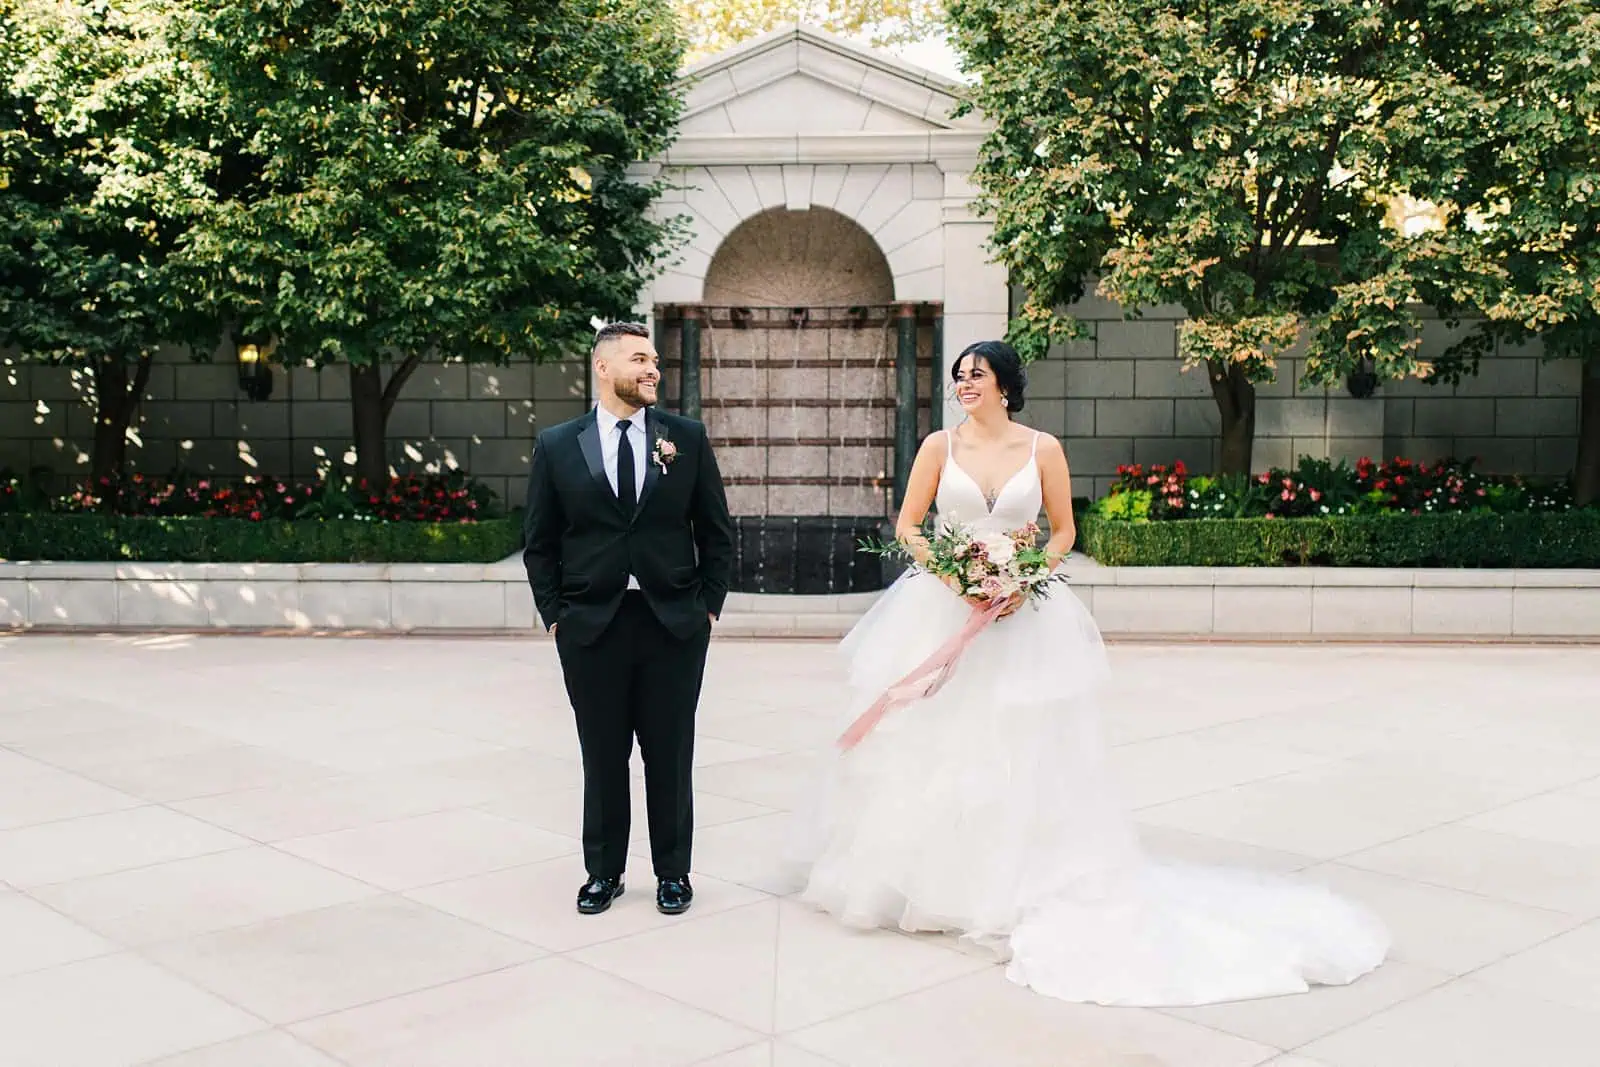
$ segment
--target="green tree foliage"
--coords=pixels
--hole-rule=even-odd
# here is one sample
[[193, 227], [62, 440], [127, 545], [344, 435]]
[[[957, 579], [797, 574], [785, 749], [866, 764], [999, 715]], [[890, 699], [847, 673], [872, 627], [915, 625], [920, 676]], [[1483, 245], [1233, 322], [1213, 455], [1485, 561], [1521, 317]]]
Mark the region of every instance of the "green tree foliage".
[[1189, 365], [1204, 365], [1222, 419], [1221, 470], [1240, 474], [1251, 469], [1256, 384], [1273, 380], [1281, 353], [1303, 342], [1308, 382], [1332, 382], [1368, 362], [1380, 378], [1424, 374], [1408, 278], [1391, 270], [1407, 249], [1404, 236], [1384, 222], [1390, 199], [1428, 174], [1459, 171], [1481, 115], [1475, 96], [1441, 77], [1418, 45], [1448, 3], [1328, 0], [953, 0], [949, 17], [969, 70], [980, 78], [971, 101], [996, 123], [976, 175], [996, 220], [995, 251], [1029, 295], [1012, 334], [1031, 355], [1077, 328], [1058, 309], [1081, 296], [1089, 278], [1133, 313], [1158, 304], [1179, 304], [1190, 316], [1180, 331], [1180, 354]]
[[691, 57], [697, 59], [720, 52], [749, 38], [801, 22], [850, 38], [861, 38], [878, 47], [927, 40], [943, 27], [943, 0], [677, 0], [676, 5], [691, 42]]
[[95, 416], [90, 470], [96, 478], [120, 476], [155, 351], [162, 341], [215, 339], [213, 317], [184, 299], [183, 276], [173, 261], [180, 242], [206, 203], [216, 167], [209, 128], [214, 115], [204, 83], [168, 46], [169, 6], [161, 0], [0, 0], [0, 345], [12, 346], [24, 360], [68, 367]]
[[424, 360], [445, 358], [487, 363], [570, 354], [591, 336], [591, 317], [624, 317], [675, 227], [649, 214], [660, 187], [629, 179], [628, 169], [668, 145], [681, 104], [673, 85], [683, 48], [668, 0], [492, 0], [464, 5], [456, 0], [198, 0], [182, 45], [217, 83], [229, 117], [248, 144], [248, 177], [197, 232], [189, 254], [204, 299], [228, 310], [245, 334], [272, 335], [285, 362], [348, 366], [358, 472], [375, 483], [387, 477], [386, 418], [409, 377]]
[[1431, 300], [1480, 311], [1487, 324], [1440, 362], [1437, 377], [1448, 382], [1472, 371], [1496, 338], [1516, 342], [1540, 337], [1550, 358], [1582, 360], [1581, 418], [1573, 492], [1581, 505], [1600, 501], [1600, 12], [1592, 5], [1555, 0], [1488, 0], [1465, 5], [1451, 36], [1434, 39], [1435, 61], [1482, 97], [1488, 112], [1477, 149], [1457, 179], [1422, 191], [1442, 207], [1446, 226], [1420, 246], [1409, 266]]

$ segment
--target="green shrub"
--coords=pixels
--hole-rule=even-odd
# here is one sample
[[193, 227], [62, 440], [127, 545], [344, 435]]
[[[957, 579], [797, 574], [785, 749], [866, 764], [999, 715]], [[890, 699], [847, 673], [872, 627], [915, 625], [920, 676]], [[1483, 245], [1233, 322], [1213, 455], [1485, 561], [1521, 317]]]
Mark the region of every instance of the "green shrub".
[[0, 514], [0, 560], [24, 560], [145, 562], [376, 563], [486, 563], [502, 560], [521, 547], [520, 521], [517, 516], [482, 521], [441, 523], [362, 520], [262, 520], [186, 517], [132, 517], [98, 514], [12, 513]]
[[1092, 510], [1080, 521], [1079, 544], [1088, 555], [1107, 566], [1323, 566], [1438, 568], [1600, 568], [1600, 509], [1495, 514], [1491, 512], [1448, 512], [1417, 515], [1385, 514], [1296, 519], [1180, 520], [1144, 523], [1112, 520]]

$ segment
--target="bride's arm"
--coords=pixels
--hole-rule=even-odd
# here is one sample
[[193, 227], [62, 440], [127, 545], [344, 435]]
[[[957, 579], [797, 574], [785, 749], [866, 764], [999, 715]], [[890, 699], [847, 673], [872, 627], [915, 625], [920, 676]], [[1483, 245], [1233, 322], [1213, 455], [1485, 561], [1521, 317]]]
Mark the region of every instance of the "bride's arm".
[[944, 439], [944, 430], [928, 435], [920, 448], [909, 476], [905, 496], [896, 524], [896, 535], [899, 541], [906, 546], [916, 563], [925, 564], [930, 554], [928, 542], [921, 532], [923, 523], [934, 501], [947, 448]]
[[1040, 443], [1038, 455], [1044, 506], [1052, 533], [1045, 547], [1052, 571], [1057, 568], [1075, 543], [1077, 531], [1072, 508], [1072, 492], [1071, 477], [1065, 452], [1059, 440], [1053, 436], [1046, 436]]

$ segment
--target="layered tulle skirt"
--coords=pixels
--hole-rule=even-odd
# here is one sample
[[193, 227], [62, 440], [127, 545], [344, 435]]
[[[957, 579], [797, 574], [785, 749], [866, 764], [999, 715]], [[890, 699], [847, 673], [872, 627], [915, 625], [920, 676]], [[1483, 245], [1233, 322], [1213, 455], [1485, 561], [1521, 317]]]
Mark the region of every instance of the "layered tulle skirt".
[[[1245, 871], [1152, 861], [1144, 855], [1109, 768], [1093, 694], [1109, 673], [1099, 632], [1088, 612], [1070, 591], [1062, 590], [979, 633], [939, 693], [894, 712], [849, 753], [825, 755], [816, 789], [804, 798], [792, 847], [804, 899], [853, 925], [955, 933], [1006, 958], [1011, 979], [1054, 997], [1105, 1004], [1175, 1006], [1303, 992], [1311, 983], [1347, 984], [1382, 963], [1390, 940], [1378, 919], [1315, 885]], [[839, 729], [963, 626], [971, 609], [935, 579], [911, 573], [885, 593], [842, 644], [854, 699]]]

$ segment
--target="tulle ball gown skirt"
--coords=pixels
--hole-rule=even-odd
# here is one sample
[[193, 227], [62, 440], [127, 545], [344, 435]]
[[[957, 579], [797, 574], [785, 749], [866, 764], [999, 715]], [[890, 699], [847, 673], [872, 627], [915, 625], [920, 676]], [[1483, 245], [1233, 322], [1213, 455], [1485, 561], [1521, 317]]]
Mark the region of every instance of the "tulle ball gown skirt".
[[[1111, 1005], [1180, 1006], [1299, 993], [1313, 984], [1346, 984], [1379, 966], [1390, 937], [1377, 918], [1316, 885], [1249, 871], [1156, 861], [1144, 855], [1110, 772], [1092, 693], [1108, 674], [1104, 648], [1093, 620], [1073, 593], [1062, 591], [981, 632], [938, 694], [893, 712], [854, 750], [825, 756], [818, 786], [803, 802], [793, 845], [803, 899], [853, 925], [954, 933], [996, 951], [1012, 980], [1055, 998]], [[971, 610], [935, 579], [914, 572], [888, 590], [842, 644], [854, 697], [840, 728], [960, 628]]]

